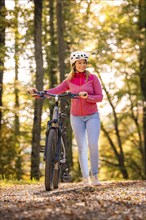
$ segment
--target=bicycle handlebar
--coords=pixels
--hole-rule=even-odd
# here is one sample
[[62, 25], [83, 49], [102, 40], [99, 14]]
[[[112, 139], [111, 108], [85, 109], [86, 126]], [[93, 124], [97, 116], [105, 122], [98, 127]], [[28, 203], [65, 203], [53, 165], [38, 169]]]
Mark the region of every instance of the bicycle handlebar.
[[79, 96], [79, 94], [74, 94], [70, 92], [61, 94], [51, 94], [46, 92], [45, 95], [49, 96], [54, 97], [58, 96], [58, 98], [69, 97], [70, 98], [74, 98]]
[[[78, 94], [74, 94], [70, 92], [61, 94], [51, 94], [46, 92], [48, 91], [45, 90], [43, 91], [38, 91], [33, 93], [33, 96], [39, 96], [41, 98], [45, 98], [47, 96], [56, 98], [54, 97], [58, 97], [58, 99], [61, 98], [66, 97], [73, 98], [81, 96]], [[29, 92], [28, 92], [29, 94], [31, 93]]]

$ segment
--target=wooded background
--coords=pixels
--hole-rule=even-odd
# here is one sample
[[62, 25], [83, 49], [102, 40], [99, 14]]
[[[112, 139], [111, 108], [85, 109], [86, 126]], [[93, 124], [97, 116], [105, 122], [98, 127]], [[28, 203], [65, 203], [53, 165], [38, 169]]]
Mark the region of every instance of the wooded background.
[[[97, 74], [101, 82], [104, 95], [104, 101], [99, 104], [99, 111], [101, 119], [101, 130], [99, 146], [100, 156], [100, 179], [104, 180], [113, 179], [146, 179], [146, 0], [33, 0], [1, 0], [0, 3], [0, 179], [25, 179], [29, 178], [39, 180], [43, 174], [44, 166], [42, 156], [39, 152], [40, 146], [44, 144], [46, 123], [48, 117], [52, 111], [52, 101], [33, 100], [26, 92], [31, 87], [35, 87], [39, 90], [47, 89], [55, 86], [65, 78], [70, 70], [69, 56], [72, 51], [79, 50], [83, 50], [89, 53], [88, 71]], [[72, 131], [68, 120], [66, 120], [67, 132], [67, 139], [69, 159], [69, 165], [72, 172], [73, 179], [77, 180], [80, 176], [79, 166], [77, 160], [77, 147], [74, 143]]]

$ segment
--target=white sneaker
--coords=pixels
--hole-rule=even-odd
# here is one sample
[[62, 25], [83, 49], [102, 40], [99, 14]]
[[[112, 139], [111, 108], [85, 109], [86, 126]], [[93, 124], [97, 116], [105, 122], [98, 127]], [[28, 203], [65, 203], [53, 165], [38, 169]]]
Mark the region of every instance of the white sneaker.
[[101, 185], [100, 181], [98, 180], [98, 176], [96, 175], [94, 176], [92, 176], [92, 184], [95, 186]]
[[83, 178], [83, 186], [86, 187], [91, 186], [91, 181], [89, 177], [85, 178]]

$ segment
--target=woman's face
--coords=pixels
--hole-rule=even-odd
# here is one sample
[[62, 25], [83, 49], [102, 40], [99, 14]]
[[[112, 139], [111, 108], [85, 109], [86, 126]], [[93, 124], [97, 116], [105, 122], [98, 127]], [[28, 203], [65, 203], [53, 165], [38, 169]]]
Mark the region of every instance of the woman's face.
[[84, 59], [80, 59], [82, 60], [77, 60], [75, 63], [75, 67], [78, 72], [84, 72], [86, 68], [87, 64], [86, 60]]

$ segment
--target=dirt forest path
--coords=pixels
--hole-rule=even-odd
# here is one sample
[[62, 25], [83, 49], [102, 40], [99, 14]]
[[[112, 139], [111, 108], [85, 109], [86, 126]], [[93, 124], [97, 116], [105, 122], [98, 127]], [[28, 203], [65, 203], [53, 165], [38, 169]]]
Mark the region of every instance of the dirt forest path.
[[0, 219], [3, 220], [23, 219], [32, 220], [61, 220], [59, 219], [66, 220], [108, 220], [146, 220], [146, 181], [126, 181], [116, 182], [102, 182], [102, 186], [90, 187], [83, 187], [81, 183], [66, 183], [60, 184], [60, 188], [49, 192], [45, 191], [43, 183], [37, 184], [28, 184], [18, 185], [18, 184], [11, 186], [1, 187], [0, 194], [1, 194], [0, 201]]

